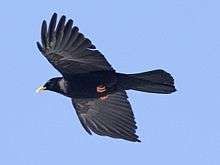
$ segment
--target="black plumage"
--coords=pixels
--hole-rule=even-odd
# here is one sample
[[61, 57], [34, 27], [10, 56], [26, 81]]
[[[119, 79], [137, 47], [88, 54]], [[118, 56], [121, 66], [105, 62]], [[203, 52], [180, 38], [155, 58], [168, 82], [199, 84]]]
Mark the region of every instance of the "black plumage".
[[64, 95], [71, 98], [74, 107], [81, 123], [85, 130], [91, 135], [91, 131], [99, 135], [139, 142], [138, 136], [136, 134], [136, 130], [137, 128], [133, 113], [125, 90], [131, 89], [146, 92], [168, 94], [175, 91], [174, 80], [170, 74], [162, 70], [157, 70], [135, 74], [127, 74], [117, 73], [107, 61], [101, 52], [99, 52], [89, 39], [85, 38], [83, 34], [79, 32], [79, 28], [73, 25], [73, 20], [69, 19], [67, 22], [65, 16], [61, 17], [57, 24], [57, 14], [55, 13], [52, 17], [48, 27], [45, 20], [43, 21], [41, 29], [41, 43], [37, 42], [38, 49], [55, 68], [61, 73], [63, 77], [58, 77], [50, 79], [46, 84], [37, 90], [50, 90]]

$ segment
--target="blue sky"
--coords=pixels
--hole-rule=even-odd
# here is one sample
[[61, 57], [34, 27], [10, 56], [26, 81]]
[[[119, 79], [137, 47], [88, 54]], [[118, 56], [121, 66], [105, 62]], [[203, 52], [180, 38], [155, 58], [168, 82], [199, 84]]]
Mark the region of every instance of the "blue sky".
[[[205, 165], [220, 165], [220, 119], [219, 103], [220, 83], [219, 57], [220, 49], [220, 2], [216, 0], [186, 0], [120, 1], [114, 0], [106, 2], [101, 0], [85, 1], [66, 0], [60, 1], [14, 1], [8, 0], [1, 3], [0, 9], [1, 55], [1, 63], [0, 67], [1, 81], [0, 128], [1, 132], [0, 141], [0, 164], [9, 165], [46, 165], [50, 164], [57, 165], [63, 164], [67, 165], [78, 164], [108, 165], [119, 164], [159, 165], [163, 164], [174, 165], [192, 165], [196, 164]], [[75, 23], [86, 36], [91, 39], [96, 46], [106, 57], [118, 71], [129, 73], [138, 72], [160, 68], [170, 72], [174, 76], [178, 92], [171, 95], [148, 94], [132, 91], [128, 92], [138, 126], [137, 132], [140, 136], [142, 143], [134, 143], [97, 136], [89, 136], [82, 128], [73, 109], [69, 99], [57, 94], [49, 92], [42, 94], [36, 94], [35, 89], [50, 78], [60, 75], [43, 57], [36, 48], [35, 42], [39, 40], [41, 23], [43, 19], [48, 20], [54, 11], [60, 15], [64, 14], [73, 19]]]

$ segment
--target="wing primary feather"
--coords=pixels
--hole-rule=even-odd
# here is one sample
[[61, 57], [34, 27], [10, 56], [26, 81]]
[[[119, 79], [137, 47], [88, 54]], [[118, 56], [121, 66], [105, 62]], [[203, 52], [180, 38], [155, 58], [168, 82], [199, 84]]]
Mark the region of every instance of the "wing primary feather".
[[41, 44], [39, 43], [41, 42], [36, 42], [38, 48], [40, 52], [44, 53], [44, 50]]
[[72, 26], [73, 24], [73, 20], [71, 19], [69, 20], [68, 21], [66, 25], [64, 30], [63, 37], [61, 44], [60, 49], [63, 49], [65, 46], [71, 35]]
[[47, 24], [45, 20], [44, 20], [42, 24], [41, 31], [41, 41], [44, 48], [48, 47], [47, 46]]
[[99, 117], [96, 117], [96, 120], [93, 120], [97, 123], [99, 123], [99, 127], [103, 127], [101, 128], [105, 127], [106, 129], [103, 130], [106, 132], [102, 132], [102, 135], [108, 135], [109, 137], [109, 135], [114, 137], [118, 137], [120, 136], [118, 135], [123, 136], [120, 131], [114, 128], [113, 125], [108, 123], [109, 124], [104, 123]]
[[103, 112], [101, 116], [102, 116], [103, 120], [110, 121], [116, 125], [121, 125], [119, 126], [126, 130], [130, 132], [130, 131], [134, 133], [136, 128], [138, 127], [134, 124], [134, 120], [133, 119], [133, 123], [129, 123], [125, 121], [127, 120], [122, 120], [121, 118], [117, 118], [117, 116], [113, 116], [109, 114], [107, 114]]
[[66, 17], [64, 16], [63, 15], [60, 19], [60, 20], [57, 26], [56, 33], [56, 40], [55, 49], [59, 49], [60, 44], [62, 40], [64, 27], [65, 27], [65, 23]]
[[[87, 128], [87, 123], [86, 118], [82, 115], [84, 114], [80, 114], [77, 110], [76, 112], [81, 124], [82, 124], [83, 128], [85, 129], [88, 134], [92, 135], [92, 134], [88, 127]], [[73, 101], [72, 103], [76, 106], [77, 106]]]
[[71, 34], [69, 39], [65, 47], [63, 48], [67, 50], [72, 46], [73, 43], [76, 39], [79, 33], [78, 34], [79, 28], [75, 26], [74, 26], [71, 31]]
[[[117, 134], [120, 134], [120, 132], [109, 127], [111, 125], [106, 125], [106, 124], [101, 121], [103, 120], [101, 120], [97, 117], [94, 119], [88, 119], [88, 123], [91, 130], [97, 134], [101, 135], [102, 136], [109, 136], [116, 137]], [[107, 130], [105, 129], [106, 127], [107, 129]]]
[[121, 125], [122, 125], [128, 129], [135, 129], [133, 130], [137, 129], [137, 126], [133, 123], [129, 123], [127, 120], [120, 117], [117, 118], [117, 116], [114, 116], [110, 114], [103, 113], [103, 115], [102, 113], [103, 117], [108, 118], [115, 122], [116, 122]]
[[[106, 110], [105, 113], [108, 114], [112, 115], [116, 117], [118, 116], [119, 117], [122, 119], [127, 121], [128, 122], [133, 122], [134, 115], [133, 117], [131, 114], [122, 112], [125, 110], [117, 109], [116, 110], [112, 110], [110, 111]], [[111, 107], [114, 108], [116, 107]]]
[[75, 41], [75, 43], [74, 41], [69, 51], [71, 52], [75, 50], [78, 46], [79, 44], [80, 46], [80, 44], [84, 39], [85, 41], [84, 35], [81, 33], [80, 32]]
[[[92, 119], [92, 120], [96, 125], [97, 127], [95, 128], [99, 129], [99, 132], [101, 132], [102, 130], [102, 134], [104, 134], [104, 132], [110, 132], [110, 130], [107, 125], [106, 127], [104, 123], [103, 125], [103, 122], [99, 120], [98, 119], [97, 117], [96, 119]], [[101, 131], [100, 131], [100, 130], [101, 130]]]
[[93, 49], [91, 48], [90, 48], [92, 44], [90, 40], [86, 38], [82, 43], [78, 45], [79, 46], [75, 48], [74, 52], [78, 52], [83, 51], [88, 48]]
[[[101, 117], [100, 119], [97, 115], [96, 118], [96, 119], [92, 121], [97, 124], [95, 125], [99, 128], [104, 126], [105, 127], [109, 130], [105, 132], [103, 132], [100, 134], [105, 135], [111, 136], [116, 138], [120, 138], [127, 139], [133, 141], [137, 141], [138, 136], [133, 133], [134, 132], [127, 131], [122, 127], [120, 125], [116, 125], [115, 123], [110, 121], [110, 119], [109, 121], [107, 117], [106, 121], [104, 118]], [[100, 130], [98, 131], [100, 132]], [[101, 124], [98, 124], [99, 123]]]
[[96, 49], [96, 46], [92, 44], [87, 48], [94, 49]]
[[88, 127], [87, 128], [87, 123], [86, 119], [82, 116], [80, 116], [79, 119], [83, 127], [86, 131], [88, 134], [92, 135], [92, 134]]
[[121, 119], [120, 120], [128, 125], [129, 125], [135, 128], [136, 126], [135, 125], [136, 123], [133, 118], [127, 118], [125, 113], [124, 115], [123, 115], [112, 112], [109, 112], [105, 114], [108, 115], [109, 115], [115, 118]]
[[98, 123], [96, 123], [92, 120], [87, 120], [87, 123], [90, 129], [94, 132], [100, 135], [101, 135], [103, 134], [99, 131], [98, 127], [99, 128], [97, 124]]
[[49, 37], [48, 35], [49, 39], [49, 43], [54, 41], [55, 35], [54, 37], [54, 32], [56, 24], [57, 19], [57, 15], [55, 12], [51, 18], [51, 20], [49, 26]]

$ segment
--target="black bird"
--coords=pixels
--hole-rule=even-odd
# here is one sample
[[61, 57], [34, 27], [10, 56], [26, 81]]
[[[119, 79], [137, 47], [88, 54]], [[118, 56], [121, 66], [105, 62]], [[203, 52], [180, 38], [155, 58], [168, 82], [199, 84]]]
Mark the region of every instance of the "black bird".
[[175, 91], [174, 80], [170, 74], [160, 69], [136, 74], [129, 74], [117, 73], [105, 58], [101, 52], [96, 49], [89, 39], [85, 38], [83, 34], [79, 32], [79, 28], [73, 25], [73, 20], [70, 19], [66, 21], [66, 17], [62, 16], [57, 25], [57, 14], [54, 13], [47, 28], [46, 20], [43, 21], [41, 29], [41, 43], [37, 42], [37, 47], [47, 60], [61, 73], [63, 77], [56, 77], [49, 80], [44, 85], [37, 89], [37, 91], [48, 90], [59, 93], [71, 98], [74, 107], [81, 123], [85, 130], [91, 135], [91, 131], [102, 136], [108, 136], [115, 138], [123, 139], [136, 142], [140, 142], [136, 133], [137, 128], [133, 113], [127, 96], [126, 91], [130, 89], [145, 92], [167, 94], [169, 94]]

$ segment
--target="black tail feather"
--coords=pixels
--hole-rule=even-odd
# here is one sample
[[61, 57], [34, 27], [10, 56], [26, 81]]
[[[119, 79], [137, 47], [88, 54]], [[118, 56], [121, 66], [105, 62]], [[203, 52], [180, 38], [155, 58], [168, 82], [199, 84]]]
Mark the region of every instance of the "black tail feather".
[[154, 70], [152, 71], [134, 74], [124, 74], [118, 73], [119, 83], [120, 87], [121, 87], [126, 90], [128, 90], [130, 89], [144, 92], [157, 93], [168, 94], [176, 91], [174, 84], [174, 80], [172, 76], [168, 73], [163, 70]]

